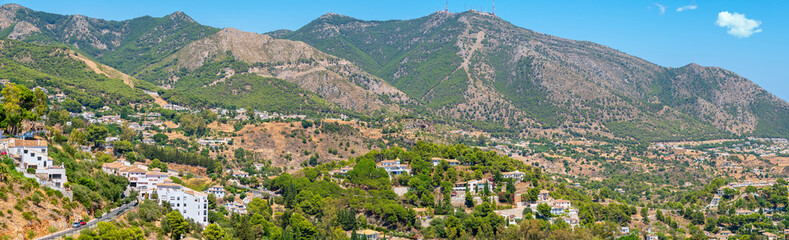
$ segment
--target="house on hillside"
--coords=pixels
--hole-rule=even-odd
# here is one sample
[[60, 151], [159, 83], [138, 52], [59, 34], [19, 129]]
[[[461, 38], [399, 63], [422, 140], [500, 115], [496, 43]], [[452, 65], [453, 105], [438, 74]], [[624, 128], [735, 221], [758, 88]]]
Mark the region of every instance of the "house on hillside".
[[240, 178], [246, 178], [250, 175], [246, 172], [241, 170], [233, 170], [232, 175], [233, 177]]
[[380, 239], [379, 232], [369, 229], [364, 229], [366, 230], [362, 230], [356, 233], [357, 234], [357, 238], [362, 239], [374, 240], [378, 240]]
[[546, 190], [541, 190], [538, 195], [538, 197], [537, 201], [540, 202], [545, 202], [550, 200], [550, 192]]
[[208, 206], [207, 194], [190, 189], [177, 184], [167, 182], [158, 184], [155, 192], [158, 196], [158, 203], [168, 202], [171, 205], [172, 209], [180, 212], [186, 218], [192, 219], [203, 226], [208, 226], [207, 214]]
[[409, 165], [401, 164], [401, 163], [399, 159], [395, 159], [397, 160], [386, 160], [379, 162], [376, 166], [376, 168], [383, 168], [390, 176], [394, 175], [405, 174], [410, 174], [411, 169], [407, 166]]
[[224, 198], [227, 194], [227, 192], [223, 187], [218, 185], [214, 185], [204, 192], [207, 194], [214, 194], [217, 199], [219, 199]]
[[502, 173], [502, 177], [508, 179], [514, 179], [518, 182], [522, 181], [525, 175], [525, 174], [517, 170], [513, 172], [506, 172]]

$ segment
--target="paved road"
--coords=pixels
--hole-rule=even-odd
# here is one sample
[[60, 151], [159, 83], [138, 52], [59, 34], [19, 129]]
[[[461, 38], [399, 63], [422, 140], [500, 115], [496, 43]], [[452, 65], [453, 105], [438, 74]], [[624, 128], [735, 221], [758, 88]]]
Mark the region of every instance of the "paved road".
[[76, 228], [71, 228], [58, 232], [45, 236], [36, 239], [39, 240], [51, 240], [58, 239], [78, 233], [84, 229], [91, 229], [95, 227], [97, 223], [101, 222], [105, 222], [113, 220], [127, 212], [137, 207], [138, 203], [137, 201], [134, 201], [112, 210], [104, 215], [98, 219], [91, 220], [83, 226]]
[[255, 194], [263, 196], [265, 195], [269, 195], [273, 197], [275, 196], [279, 196], [280, 195], [275, 193], [275, 192], [267, 190], [261, 190], [250, 188], [246, 186], [242, 185], [238, 184], [240, 185], [235, 185], [240, 188], [245, 189]]

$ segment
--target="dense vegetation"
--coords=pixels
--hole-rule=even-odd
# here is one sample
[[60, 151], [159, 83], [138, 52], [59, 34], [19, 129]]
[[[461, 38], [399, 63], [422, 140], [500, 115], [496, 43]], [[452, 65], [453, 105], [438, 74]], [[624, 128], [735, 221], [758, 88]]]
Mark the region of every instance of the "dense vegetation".
[[114, 79], [91, 71], [86, 64], [74, 58], [74, 53], [65, 48], [44, 46], [6, 39], [0, 41], [0, 66], [0, 79], [8, 79], [12, 82], [32, 88], [38, 86], [49, 88], [60, 91], [77, 101], [82, 105], [92, 108], [97, 108], [107, 105], [120, 105], [150, 101], [150, 97], [138, 89], [133, 89], [119, 79]]
[[[209, 35], [215, 33], [218, 29], [197, 23], [183, 13], [178, 12], [159, 18], [147, 16], [124, 21], [110, 21], [98, 19], [93, 19], [82, 16], [53, 14], [22, 8], [14, 15], [18, 21], [28, 21], [41, 30], [25, 37], [23, 41], [50, 44], [63, 44], [76, 47], [82, 52], [108, 65], [131, 75], [139, 71], [143, 67], [171, 54], [191, 42]], [[82, 31], [79, 37], [62, 33], [71, 31]], [[86, 29], [77, 29], [81, 27]]]
[[[313, 93], [303, 90], [296, 85], [279, 79], [262, 77], [252, 73], [248, 73], [250, 65], [241, 61], [237, 61], [230, 55], [225, 55], [214, 61], [209, 62], [194, 70], [188, 71], [184, 69], [174, 74], [180, 80], [175, 82], [173, 91], [162, 92], [162, 96], [172, 103], [190, 106], [210, 106], [234, 108], [244, 108], [252, 110], [281, 112], [282, 113], [308, 113], [325, 112], [331, 109], [330, 104]], [[149, 76], [144, 79], [159, 79], [158, 77]]]

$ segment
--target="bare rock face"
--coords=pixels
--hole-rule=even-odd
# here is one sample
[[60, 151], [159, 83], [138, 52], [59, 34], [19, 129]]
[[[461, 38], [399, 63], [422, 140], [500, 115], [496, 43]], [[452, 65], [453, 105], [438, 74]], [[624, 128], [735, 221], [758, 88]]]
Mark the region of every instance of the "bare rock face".
[[397, 104], [385, 103], [380, 99], [382, 95], [386, 95], [388, 99], [398, 102], [406, 102], [410, 99], [399, 90], [380, 79], [363, 71], [348, 61], [324, 53], [302, 42], [273, 38], [267, 35], [245, 32], [231, 28], [226, 28], [210, 36], [191, 43], [163, 61], [172, 62], [174, 67], [168, 70], [185, 68], [193, 70], [215, 59], [217, 55], [230, 54], [237, 60], [253, 64], [264, 64], [268, 67], [252, 67], [249, 71], [261, 76], [279, 78], [296, 84], [304, 89], [315, 93], [327, 100], [344, 108], [362, 112], [374, 111], [384, 109], [395, 111], [404, 111]]
[[23, 39], [35, 32], [40, 32], [40, 29], [39, 29], [30, 23], [26, 22], [20, 22], [15, 25], [14, 26], [13, 30], [9, 33], [8, 38], [18, 40]]
[[231, 28], [226, 28], [209, 37], [191, 43], [174, 55], [178, 60], [179, 67], [186, 67], [190, 69], [194, 69], [202, 65], [205, 61], [213, 56], [230, 51], [236, 59], [251, 63], [261, 62], [263, 63], [297, 61], [301, 59], [308, 59], [312, 58], [325, 59], [330, 56], [317, 50], [302, 42], [298, 42], [286, 40], [275, 39], [269, 36], [249, 32], [245, 32]]

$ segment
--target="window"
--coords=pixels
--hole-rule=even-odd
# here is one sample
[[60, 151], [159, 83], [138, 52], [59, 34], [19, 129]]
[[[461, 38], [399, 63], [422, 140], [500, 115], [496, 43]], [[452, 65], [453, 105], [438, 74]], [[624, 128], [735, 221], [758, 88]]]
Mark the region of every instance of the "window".
[[28, 150], [23, 150], [24, 154], [27, 154], [28, 152]]

